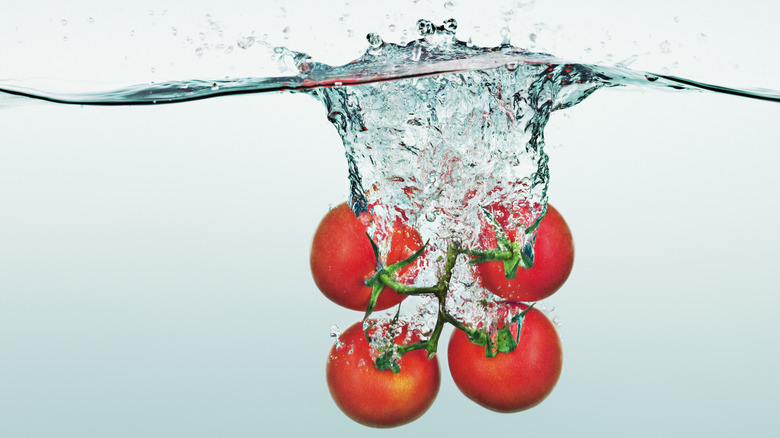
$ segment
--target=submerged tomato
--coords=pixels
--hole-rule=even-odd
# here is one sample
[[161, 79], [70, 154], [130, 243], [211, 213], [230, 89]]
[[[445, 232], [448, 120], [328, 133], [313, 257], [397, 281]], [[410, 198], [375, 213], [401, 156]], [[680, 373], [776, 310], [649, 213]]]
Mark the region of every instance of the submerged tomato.
[[[347, 329], [339, 338], [339, 343], [331, 349], [326, 369], [327, 382], [332, 397], [341, 410], [353, 420], [364, 425], [374, 427], [395, 427], [414, 421], [427, 411], [437, 396], [440, 384], [440, 370], [437, 358], [428, 359], [426, 350], [417, 350], [406, 353], [399, 360], [400, 370], [397, 374], [390, 370], [379, 371], [374, 365], [363, 329], [363, 322], [358, 322]], [[405, 326], [394, 340], [397, 345], [402, 345], [407, 333]], [[420, 339], [413, 334], [407, 342], [411, 343]]]
[[[372, 289], [364, 284], [375, 273], [378, 267], [371, 243], [366, 233], [366, 227], [354, 214], [346, 203], [342, 203], [328, 212], [319, 224], [313, 239], [310, 257], [311, 270], [316, 285], [325, 296], [337, 304], [350, 309], [362, 311], [366, 310], [370, 300]], [[407, 227], [403, 226], [395, 230], [391, 238], [391, 245], [387, 260], [388, 265], [404, 260], [414, 254], [423, 244], [419, 233]], [[374, 310], [384, 310], [401, 302], [407, 296], [398, 294], [389, 287], [385, 287], [379, 296]], [[396, 274], [402, 282], [411, 282], [416, 275], [415, 263], [396, 271]]]
[[[515, 278], [510, 280], [506, 278], [503, 263], [497, 261], [480, 263], [476, 266], [484, 287], [496, 295], [508, 300], [529, 302], [541, 300], [548, 297], [558, 290], [566, 281], [573, 267], [574, 255], [574, 246], [571, 231], [561, 215], [554, 207], [547, 204], [547, 214], [540, 222], [534, 247], [535, 256], [533, 266], [528, 269], [518, 268]], [[491, 231], [483, 240], [491, 247], [495, 246], [495, 234]], [[516, 234], [510, 231], [507, 236], [514, 241]]]
[[[553, 325], [541, 311], [534, 308], [527, 312], [522, 323], [518, 345], [516, 349], [510, 353], [499, 353], [493, 358], [486, 357], [486, 350], [484, 346], [473, 344], [462, 330], [454, 330], [448, 346], [448, 361], [451, 374], [454, 381], [463, 394], [473, 401], [489, 409], [500, 412], [516, 412], [528, 409], [540, 403], [551, 393], [559, 378], [562, 367], [562, 351], [560, 341]], [[517, 314], [529, 306], [520, 303], [509, 303], [510, 308]]]

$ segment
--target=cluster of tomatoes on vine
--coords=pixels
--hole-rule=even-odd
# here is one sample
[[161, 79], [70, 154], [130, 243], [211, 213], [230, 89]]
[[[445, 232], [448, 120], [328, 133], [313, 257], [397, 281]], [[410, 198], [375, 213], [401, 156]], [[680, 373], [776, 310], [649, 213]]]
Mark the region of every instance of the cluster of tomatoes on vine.
[[[480, 236], [482, 246], [491, 250], [467, 249], [455, 244], [448, 249], [444, 274], [434, 287], [411, 287], [417, 273], [416, 262], [425, 249], [420, 233], [403, 224], [393, 230], [385, 263], [380, 263], [377, 248], [366, 232], [372, 218], [366, 213], [356, 216], [345, 202], [329, 211], [318, 226], [313, 240], [310, 261], [315, 284], [327, 298], [344, 307], [365, 312], [365, 318], [343, 332], [329, 353], [326, 369], [328, 387], [335, 402], [346, 415], [359, 423], [374, 427], [395, 427], [416, 420], [432, 405], [440, 387], [440, 373], [436, 350], [442, 327], [448, 323], [455, 326], [447, 350], [450, 373], [457, 387], [471, 400], [489, 409], [500, 412], [517, 412], [536, 406], [551, 393], [561, 373], [562, 350], [555, 327], [543, 313], [530, 304], [550, 296], [562, 286], [572, 269], [574, 252], [572, 236], [568, 226], [557, 210], [547, 204], [546, 214], [528, 230], [521, 230], [509, 221], [510, 213], [503, 206], [494, 206], [484, 212], [489, 225]], [[466, 324], [447, 312], [446, 304], [453, 267], [464, 258], [474, 264], [483, 287], [500, 298], [498, 326], [491, 329], [480, 324]], [[392, 308], [410, 295], [433, 295], [440, 301], [436, 326], [427, 337], [395, 319], [382, 323], [368, 319], [371, 311]], [[519, 232], [536, 231], [533, 261], [516, 241]], [[371, 341], [384, 336], [390, 343], [379, 349]]]

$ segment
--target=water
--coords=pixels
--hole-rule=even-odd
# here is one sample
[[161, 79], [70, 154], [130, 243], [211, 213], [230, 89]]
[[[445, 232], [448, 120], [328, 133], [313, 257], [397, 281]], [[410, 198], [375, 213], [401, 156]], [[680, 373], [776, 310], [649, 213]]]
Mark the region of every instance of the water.
[[[278, 63], [289, 75], [228, 80], [194, 80], [138, 85], [108, 91], [68, 93], [30, 88], [25, 82], [3, 81], [0, 86], [7, 102], [12, 96], [65, 104], [92, 105], [142, 105], [185, 102], [228, 95], [286, 91], [308, 94], [322, 102], [345, 147], [350, 181], [349, 200], [354, 211], [370, 211], [375, 219], [369, 231], [383, 255], [387, 251], [392, 228], [402, 221], [413, 225], [429, 243], [417, 285], [434, 285], [442, 273], [445, 251], [455, 242], [471, 248], [481, 248], [479, 237], [485, 224], [483, 209], [498, 204], [512, 207], [512, 220], [521, 230], [532, 226], [545, 212], [549, 179], [548, 158], [545, 152], [544, 129], [552, 112], [572, 107], [600, 88], [622, 86], [723, 93], [780, 103], [780, 91], [735, 89], [705, 84], [673, 76], [635, 71], [623, 68], [573, 63], [547, 54], [531, 52], [508, 44], [487, 48], [473, 46], [456, 38], [457, 21], [450, 19], [438, 26], [427, 20], [417, 22], [420, 38], [402, 46], [384, 41], [379, 34], [368, 34], [369, 47], [363, 56], [346, 65], [335, 67], [312, 61], [308, 55], [280, 47], [273, 49]], [[451, 310], [468, 322], [485, 317], [477, 303], [491, 297], [480, 286], [471, 267], [463, 261], [453, 276]], [[431, 303], [423, 300], [412, 313], [423, 326], [430, 326]], [[532, 258], [534, 233], [520, 233], [521, 244]]]
[[[0, 111], [3, 120], [2, 295], [4, 418], [0, 427], [9, 436], [100, 436], [115, 434], [158, 436], [213, 436], [230, 430], [247, 435], [279, 430], [340, 437], [366, 435], [334, 407], [320, 373], [333, 340], [326, 335], [333, 322], [346, 328], [361, 315], [335, 308], [316, 293], [306, 271], [305, 252], [318, 217], [348, 194], [342, 147], [321, 106], [308, 96], [283, 94], [214, 99], [183, 105], [108, 108], [55, 105], [23, 105], [25, 98], [2, 100], [16, 107]], [[419, 435], [443, 432], [463, 435], [484, 433], [485, 423], [498, 432], [516, 431], [519, 422], [527, 435], [567, 436], [588, 431], [605, 436], [723, 435], [778, 429], [772, 406], [778, 406], [777, 352], [766, 345], [777, 345], [775, 250], [778, 244], [777, 159], [776, 105], [713, 93], [661, 92], [639, 85], [634, 92], [600, 89], [570, 110], [554, 111], [544, 132], [550, 168], [549, 200], [564, 211], [576, 234], [578, 257], [571, 280], [553, 299], [561, 319], [566, 361], [564, 379], [544, 406], [525, 415], [499, 416], [470, 405], [446, 377], [434, 409], [407, 430]], [[677, 45], [684, 35], [665, 34], [646, 20], [659, 3], [642, 11], [643, 20], [625, 21], [642, 37], [652, 31], [656, 42], [635, 50], [628, 35], [625, 46], [614, 48], [621, 20], [607, 9], [578, 2], [576, 11], [542, 17], [522, 11], [516, 16], [553, 23], [570, 18], [611, 29], [613, 37], [601, 54], [597, 37], [564, 27], [594, 51], [552, 46], [550, 33], [538, 37], [553, 53], [587, 57], [586, 61], [609, 63], [602, 54], [637, 53], [666, 39], [683, 65], [679, 70], [664, 59], [642, 68], [662, 74], [664, 63], [675, 72], [728, 84], [778, 86], [774, 76], [762, 72], [773, 35], [756, 28], [738, 35], [723, 28], [724, 38], [742, 42], [747, 54], [716, 41], [715, 33], [692, 20], [720, 6], [710, 3], [690, 14], [673, 9], [690, 32], [706, 31], [712, 51], [699, 52], [689, 42], [683, 55]], [[143, 34], [137, 21], [119, 29], [110, 50], [144, 73], [157, 66], [154, 79], [218, 79], [229, 73], [166, 75], [163, 61], [139, 59], [123, 42], [135, 27], [134, 45]], [[366, 47], [365, 32], [377, 29], [387, 40], [401, 41], [400, 31], [415, 20], [396, 20], [400, 29], [393, 36], [366, 18], [372, 29], [352, 27], [356, 44]], [[207, 50], [200, 59], [187, 44], [185, 56], [223, 66], [234, 63]], [[292, 25], [291, 40], [275, 42], [299, 49], [295, 36], [311, 38], [305, 27]], [[689, 71], [691, 53], [713, 65], [705, 71]], [[173, 23], [179, 30], [176, 43], [194, 33], [182, 18]], [[514, 46], [528, 45], [522, 33], [534, 27], [515, 25]], [[72, 29], [84, 16], [62, 14], [70, 23], [56, 28]], [[461, 19], [458, 35], [467, 40], [471, 26]], [[96, 26], [106, 24], [106, 15], [92, 9]], [[72, 75], [101, 81], [99, 61], [95, 73]], [[68, 91], [62, 88], [23, 83], [32, 89]], [[71, 33], [66, 47], [85, 47]], [[25, 118], [49, 129], [27, 130]], [[348, 40], [346, 26], [332, 41]], [[307, 412], [312, 421], [296, 421], [298, 412]], [[279, 248], [274, 265], [267, 248]], [[485, 37], [482, 45], [496, 44], [500, 38]], [[306, 362], [309, 373], [289, 364]], [[319, 60], [325, 50], [307, 49]], [[52, 57], [51, 65], [73, 64]], [[156, 54], [176, 54], [176, 46]], [[48, 421], [39, 422], [42, 405]], [[743, 3], [729, 7], [745, 12]]]

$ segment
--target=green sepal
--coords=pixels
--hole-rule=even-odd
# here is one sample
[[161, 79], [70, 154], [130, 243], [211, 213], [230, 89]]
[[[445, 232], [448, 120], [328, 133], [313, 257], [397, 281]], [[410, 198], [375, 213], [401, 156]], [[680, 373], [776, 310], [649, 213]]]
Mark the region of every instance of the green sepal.
[[401, 368], [399, 363], [394, 357], [394, 349], [390, 348], [390, 349], [384, 351], [375, 361], [375, 366], [378, 370], [383, 371], [388, 369], [396, 373], [400, 372]]
[[[495, 337], [491, 337], [485, 330], [475, 330], [471, 333], [466, 332], [467, 337], [472, 343], [482, 346], [486, 348], [486, 357], [490, 358], [494, 357], [499, 353], [510, 353], [518, 347], [523, 320], [525, 315], [536, 304], [532, 304], [526, 309], [511, 318], [509, 324], [496, 331]], [[517, 324], [517, 328], [515, 333], [513, 333], [512, 326]]]
[[372, 343], [372, 339], [370, 335], [369, 334], [369, 330], [377, 324], [373, 322], [369, 324], [368, 323], [364, 323], [364, 334], [366, 339], [369, 344]]
[[414, 253], [409, 257], [393, 264], [384, 269], [385, 272], [392, 274], [398, 270], [409, 265], [415, 261], [424, 252], [428, 245], [429, 241], [425, 241], [427, 242], [422, 246]]
[[379, 256], [379, 251], [378, 247], [371, 237], [367, 232], [366, 235], [368, 238], [371, 244], [374, 255], [378, 265], [380, 263]]
[[517, 249], [516, 245], [513, 245], [513, 257], [509, 260], [503, 262], [504, 266], [505, 276], [508, 279], [514, 279], [517, 273], [517, 269], [521, 264], [522, 255], [521, 257], [522, 252]]
[[372, 291], [370, 300], [364, 316], [364, 320], [368, 318], [374, 309], [380, 293], [384, 289], [384, 285], [380, 282], [376, 282], [372, 287]]

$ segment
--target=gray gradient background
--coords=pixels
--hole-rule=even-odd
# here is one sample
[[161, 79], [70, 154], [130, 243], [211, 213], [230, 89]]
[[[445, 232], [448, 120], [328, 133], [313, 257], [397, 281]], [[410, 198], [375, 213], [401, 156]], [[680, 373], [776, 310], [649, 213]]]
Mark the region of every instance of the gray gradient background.
[[[566, 218], [575, 236], [577, 257], [569, 283], [548, 303], [559, 322], [565, 357], [562, 379], [548, 401], [527, 412], [505, 416], [482, 409], [460, 394], [447, 373], [445, 341], [441, 347], [442, 387], [435, 405], [417, 422], [394, 430], [371, 430], [351, 422], [331, 403], [323, 369], [333, 323], [345, 329], [361, 315], [336, 307], [318, 293], [307, 271], [310, 236], [326, 209], [346, 198], [346, 167], [338, 138], [318, 103], [301, 95], [244, 96], [157, 107], [84, 108], [0, 101], [0, 437], [228, 437], [313, 435], [325, 437], [515, 434], [525, 436], [776, 436], [780, 431], [780, 321], [777, 317], [780, 207], [779, 142], [780, 105], [720, 95], [603, 89], [575, 108], [554, 115], [546, 131], [551, 174], [550, 199]], [[3, 39], [0, 78], [59, 77], [109, 81], [236, 75], [260, 62], [246, 55], [195, 54], [183, 36], [218, 38], [202, 21], [208, 11], [222, 26], [225, 41], [255, 29], [273, 28], [269, 41], [310, 51], [318, 59], [356, 56], [364, 45], [361, 37], [345, 38], [347, 26], [360, 36], [373, 24], [408, 26], [422, 16], [459, 19], [464, 34], [496, 44], [503, 2], [478, 2], [484, 17], [461, 3], [445, 9], [440, 2], [346, 5], [335, 1], [324, 13], [301, 1], [281, 15], [279, 2], [224, 2], [178, 8], [173, 4], [136, 2], [120, 7], [77, 2], [33, 2], [0, 17]], [[634, 65], [724, 84], [779, 88], [777, 2], [669, 2], [650, 3], [538, 1], [510, 19], [517, 45], [528, 45], [523, 29], [540, 21], [559, 33], [540, 32], [539, 47], [573, 59], [612, 62], [650, 51]], [[175, 38], [160, 39], [155, 32], [173, 23], [184, 31]], [[285, 22], [300, 23], [285, 41], [278, 31]], [[345, 25], [335, 24], [344, 11], [351, 11]], [[668, 39], [672, 53], [657, 53]], [[481, 35], [472, 27], [481, 19]]]

